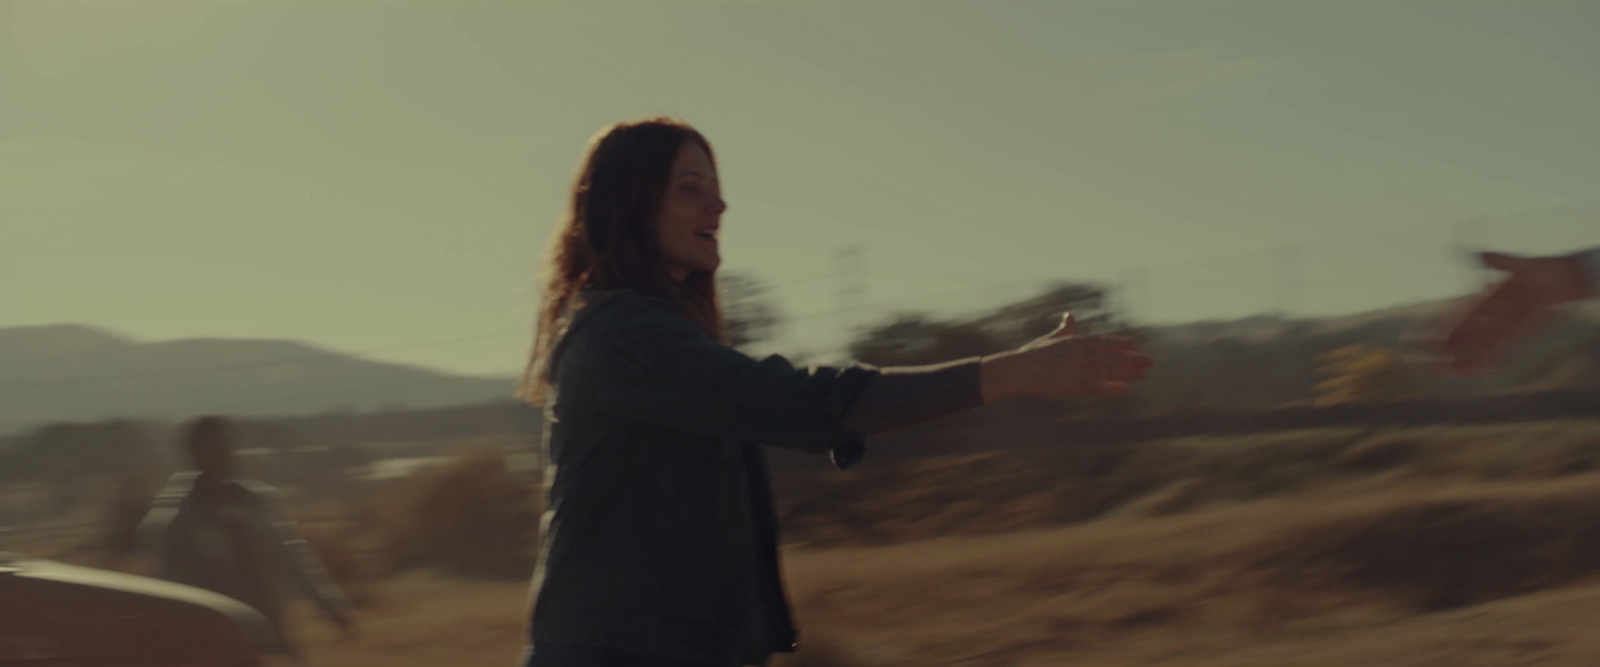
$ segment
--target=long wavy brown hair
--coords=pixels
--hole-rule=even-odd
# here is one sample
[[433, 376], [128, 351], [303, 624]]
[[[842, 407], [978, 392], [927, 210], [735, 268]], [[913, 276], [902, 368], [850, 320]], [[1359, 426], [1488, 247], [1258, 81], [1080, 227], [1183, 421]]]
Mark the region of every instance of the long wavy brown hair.
[[673, 163], [684, 142], [695, 141], [716, 162], [709, 142], [689, 124], [673, 118], [656, 117], [611, 125], [592, 137], [573, 182], [565, 213], [548, 242], [542, 280], [543, 286], [532, 353], [522, 378], [519, 396], [537, 405], [544, 405], [549, 393], [548, 357], [560, 335], [566, 314], [584, 306], [577, 301], [585, 291], [623, 289], [667, 299], [702, 330], [720, 341], [724, 337], [713, 272], [694, 272], [681, 284], [671, 279], [659, 248], [655, 225]]

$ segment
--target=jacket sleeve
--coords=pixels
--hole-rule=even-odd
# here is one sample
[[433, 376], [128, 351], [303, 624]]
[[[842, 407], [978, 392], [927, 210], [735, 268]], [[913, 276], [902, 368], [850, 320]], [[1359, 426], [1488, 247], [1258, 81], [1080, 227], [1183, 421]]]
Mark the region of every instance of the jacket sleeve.
[[969, 358], [936, 365], [883, 368], [879, 377], [870, 382], [853, 403], [844, 420], [845, 430], [866, 435], [887, 432], [945, 416], [978, 408], [983, 405], [980, 381], [980, 362], [978, 358]]
[[799, 368], [777, 354], [756, 360], [711, 338], [687, 320], [632, 296], [609, 303], [582, 331], [577, 331], [557, 362], [558, 401], [702, 435], [723, 437], [832, 455], [837, 466], [845, 467], [861, 456], [861, 434], [846, 430], [842, 420], [859, 392], [879, 374], [877, 369], [863, 365]]

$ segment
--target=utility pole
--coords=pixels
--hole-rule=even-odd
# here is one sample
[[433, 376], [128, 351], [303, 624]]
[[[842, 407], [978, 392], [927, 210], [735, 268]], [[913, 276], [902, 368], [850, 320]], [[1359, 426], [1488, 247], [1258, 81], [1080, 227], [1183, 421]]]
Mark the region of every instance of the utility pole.
[[861, 301], [866, 289], [866, 245], [858, 243], [837, 248], [834, 254], [835, 273], [838, 281], [836, 295], [839, 330], [843, 340], [840, 348], [846, 348], [857, 332], [859, 312]]
[[1123, 284], [1119, 301], [1124, 316], [1130, 324], [1147, 324], [1155, 318], [1150, 283], [1150, 274], [1148, 265], [1140, 265], [1124, 271]]
[[1470, 290], [1477, 290], [1486, 283], [1485, 273], [1474, 255], [1485, 247], [1485, 240], [1483, 236], [1484, 219], [1481, 215], [1469, 218], [1458, 220], [1453, 224], [1454, 246], [1454, 261], [1465, 263], [1466, 282]]
[[1281, 316], [1288, 317], [1299, 311], [1303, 301], [1304, 283], [1303, 254], [1299, 244], [1288, 244], [1276, 248], [1272, 256], [1272, 268], [1276, 309]]

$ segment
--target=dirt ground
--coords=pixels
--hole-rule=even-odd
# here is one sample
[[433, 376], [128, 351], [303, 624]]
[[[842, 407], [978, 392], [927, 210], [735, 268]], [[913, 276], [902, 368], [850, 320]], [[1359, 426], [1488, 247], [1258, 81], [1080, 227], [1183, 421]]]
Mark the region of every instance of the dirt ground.
[[[1305, 499], [1252, 503], [1170, 517], [1113, 519], [1063, 528], [927, 540], [886, 546], [788, 550], [784, 563], [802, 634], [802, 652], [780, 661], [792, 667], [838, 665], [1040, 666], [1049, 665], [1161, 665], [1266, 667], [1600, 665], [1600, 592], [1598, 531], [1567, 514], [1600, 515], [1600, 474], [1553, 481], [1496, 483], [1337, 500]], [[361, 616], [361, 635], [345, 640], [308, 617], [301, 624], [317, 665], [512, 665], [522, 643], [526, 584], [465, 582], [415, 575], [383, 583]], [[1539, 526], [1541, 516], [1571, 519]]]
[[[1111, 448], [992, 451], [967, 455], [869, 459], [847, 473], [775, 460], [787, 582], [801, 632], [801, 651], [777, 660], [778, 667], [1138, 665], [1201, 667], [1427, 667], [1600, 666], [1600, 420], [1494, 426], [1343, 430], [1175, 440]], [[304, 607], [294, 624], [310, 651], [312, 665], [333, 667], [504, 666], [516, 665], [525, 634], [527, 582], [521, 579], [479, 580], [415, 571], [346, 583], [360, 586], [359, 634], [344, 638]], [[21, 545], [16, 551], [45, 554], [45, 545]]]

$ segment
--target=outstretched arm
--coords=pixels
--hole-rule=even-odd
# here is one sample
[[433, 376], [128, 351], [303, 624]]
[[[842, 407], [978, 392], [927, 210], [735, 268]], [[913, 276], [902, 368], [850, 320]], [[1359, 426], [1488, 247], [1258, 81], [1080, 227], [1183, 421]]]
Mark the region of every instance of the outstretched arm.
[[1128, 382], [1141, 378], [1150, 363], [1132, 339], [1112, 336], [1077, 337], [1069, 316], [1056, 331], [1015, 350], [928, 367], [880, 369], [861, 365], [799, 369], [778, 355], [755, 360], [709, 337], [682, 318], [637, 299], [617, 300], [592, 317], [587, 331], [567, 340], [556, 364], [562, 400], [572, 406], [662, 424], [693, 433], [739, 439], [830, 455], [841, 469], [861, 458], [862, 436], [912, 424], [1013, 396], [1056, 398], [1124, 393]]
[[1021, 396], [1064, 398], [1089, 395], [1113, 395], [1125, 392], [1127, 382], [1139, 379], [1150, 364], [1132, 340], [1115, 337], [1077, 337], [1074, 321], [1069, 313], [1054, 331], [1016, 350], [929, 366], [884, 368], [860, 393], [843, 419], [845, 429], [865, 436], [892, 430], [978, 407], [1005, 398]]
[[843, 417], [842, 426], [847, 431], [863, 435], [871, 435], [913, 425], [943, 416], [981, 407], [985, 403], [982, 389], [983, 361], [976, 357], [942, 364], [913, 367], [892, 367], [881, 369], [880, 374], [865, 386]]
[[1469, 372], [1486, 370], [1513, 344], [1536, 331], [1554, 316], [1554, 307], [1594, 297], [1600, 293], [1600, 247], [1585, 252], [1562, 256], [1523, 257], [1491, 252], [1482, 254], [1479, 259], [1486, 267], [1503, 272], [1505, 277], [1469, 301], [1465, 307], [1450, 314], [1440, 326], [1448, 331], [1438, 342], [1438, 347], [1446, 355], [1451, 370]]

